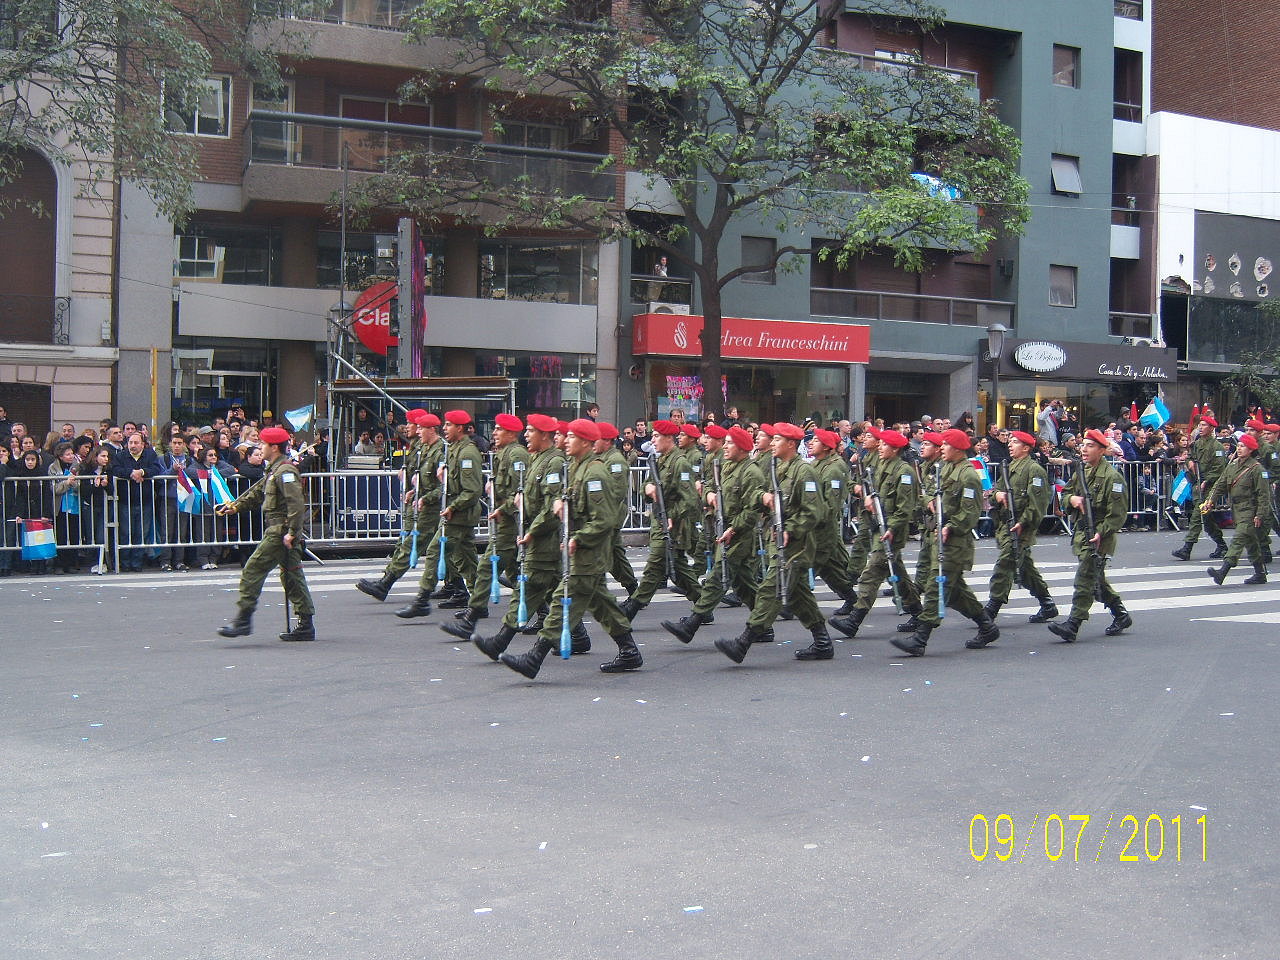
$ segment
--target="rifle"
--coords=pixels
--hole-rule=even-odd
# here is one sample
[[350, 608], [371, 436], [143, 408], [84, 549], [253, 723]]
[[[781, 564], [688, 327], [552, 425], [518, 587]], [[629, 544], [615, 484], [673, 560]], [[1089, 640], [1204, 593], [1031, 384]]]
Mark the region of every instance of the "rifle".
[[[405, 482], [408, 487], [407, 498], [407, 504], [402, 504], [402, 536], [408, 532], [405, 528], [407, 508], [411, 510], [416, 502], [417, 485], [419, 477], [418, 470], [414, 471], [411, 483], [406, 468], [406, 475]], [[416, 567], [419, 558], [418, 553], [418, 535], [416, 510], [414, 510], [413, 530], [409, 534], [411, 538], [411, 546], [409, 558], [409, 567], [412, 569]]]
[[438, 530], [439, 554], [436, 574], [437, 582], [443, 583], [447, 574], [446, 556], [447, 538], [445, 533], [446, 527], [446, 521], [444, 514], [446, 502], [448, 479], [448, 467], [447, 463], [448, 449], [448, 443], [444, 442], [443, 450], [442, 472], [440, 494], [440, 517]]
[[561, 548], [562, 570], [562, 626], [560, 638], [560, 655], [562, 659], [569, 660], [572, 652], [572, 639], [570, 625], [571, 596], [569, 590], [571, 559], [569, 548], [570, 536], [569, 532], [570, 522], [570, 492], [566, 484], [562, 499]]
[[[489, 602], [496, 603], [500, 602], [499, 559], [495, 546], [496, 530], [496, 520], [490, 515], [488, 522], [489, 546], [491, 574], [491, 586]], [[491, 452], [489, 456], [490, 468], [491, 501], [489, 513], [491, 514], [496, 511], [496, 478], [494, 466], [497, 460]]]
[[654, 504], [661, 534], [664, 544], [667, 581], [674, 584], [676, 580], [674, 560], [668, 525], [669, 521], [662, 492], [661, 482], [657, 466], [657, 455], [655, 451], [648, 459], [650, 472], [655, 489]]
[[1014, 530], [1018, 522], [1018, 517], [1015, 499], [1010, 480], [1010, 463], [1006, 462], [1002, 464], [1001, 476], [1006, 497], [1006, 507], [1010, 513], [1008, 529], [1013, 540], [1015, 564], [1014, 577], [1014, 583], [1019, 586], [1023, 586], [1022, 575], [1022, 570], [1024, 559], [1024, 551], [1019, 534]]
[[935, 463], [934, 469], [936, 489], [934, 499], [936, 521], [937, 557], [937, 574], [935, 578], [939, 588], [938, 603], [938, 615], [940, 620], [945, 617], [945, 599], [947, 579], [944, 572], [945, 541], [943, 535], [945, 523], [941, 471], [941, 463]]
[[525, 482], [524, 463], [517, 460], [514, 465], [519, 474], [517, 502], [517, 546], [518, 586], [519, 599], [517, 613], [517, 626], [522, 627], [528, 623], [528, 615], [526, 599], [526, 584], [528, 579], [525, 567], [526, 553], [523, 541], [524, 533], [524, 498]]
[[787, 564], [785, 553], [785, 534], [781, 492], [777, 472], [777, 457], [770, 457], [770, 478], [773, 501], [773, 533], [778, 566], [778, 574], [776, 584], [778, 594], [784, 614], [788, 612], [789, 589]]
[[[889, 532], [889, 527], [886, 520], [883, 504], [880, 493], [875, 484], [869, 471], [864, 486], [864, 492], [872, 499], [873, 507], [873, 515], [881, 531]], [[904, 612], [899, 583], [899, 577], [894, 568], [894, 561], [896, 550], [896, 545], [891, 540], [886, 549], [886, 555], [889, 569], [888, 578], [891, 588], [896, 611], [900, 614]]]
[[[1084, 471], [1084, 461], [1079, 457], [1075, 457], [1075, 465], [1080, 485], [1083, 516], [1086, 529], [1086, 543], [1090, 543], [1097, 532], [1093, 504]], [[1095, 548], [1090, 545], [1091, 561], [1096, 566], [1096, 572], [1094, 596], [1097, 600], [1102, 601], [1102, 585], [1105, 569], [1106, 558]]]
[[[721, 480], [721, 464], [718, 458], [713, 461], [713, 477], [716, 489], [715, 524], [716, 538], [719, 542], [725, 531], [725, 522], [722, 503], [723, 491]], [[729, 587], [729, 581], [724, 545], [721, 541], [720, 574], [723, 589], [727, 591]]]

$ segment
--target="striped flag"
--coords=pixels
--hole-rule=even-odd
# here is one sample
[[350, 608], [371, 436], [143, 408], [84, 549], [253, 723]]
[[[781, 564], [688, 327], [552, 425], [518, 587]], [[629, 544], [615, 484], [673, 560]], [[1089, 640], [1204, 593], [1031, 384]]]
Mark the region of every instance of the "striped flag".
[[201, 469], [197, 472], [206, 497], [211, 498], [214, 503], [218, 505], [230, 503], [235, 499], [231, 494], [222, 475], [216, 470]]
[[45, 519], [23, 519], [22, 526], [21, 558], [25, 560], [43, 560], [54, 559], [57, 554], [56, 540], [52, 522]]
[[993, 482], [986, 465], [980, 458], [973, 458], [969, 461], [979, 476], [984, 491], [990, 491], [993, 487]]
[[1146, 408], [1139, 421], [1140, 425], [1152, 429], [1158, 429], [1170, 421], [1170, 412], [1160, 397], [1156, 396]]
[[182, 468], [178, 467], [176, 473], [176, 493], [179, 510], [184, 513], [195, 514], [200, 512], [202, 500], [200, 491], [196, 489]]
[[1171, 499], [1180, 505], [1185, 503], [1192, 495], [1192, 483], [1185, 470], [1181, 470], [1176, 476], [1170, 491]]

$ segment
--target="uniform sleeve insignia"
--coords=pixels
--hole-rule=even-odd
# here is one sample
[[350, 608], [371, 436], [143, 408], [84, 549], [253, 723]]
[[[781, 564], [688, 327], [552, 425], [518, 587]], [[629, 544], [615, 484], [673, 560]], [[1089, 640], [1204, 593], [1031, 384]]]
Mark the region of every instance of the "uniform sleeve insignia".
[[817, 488], [816, 482], [812, 481], [805, 481], [804, 488], [805, 492], [816, 492]]
[[587, 480], [587, 488], [588, 492], [601, 492], [603, 489], [602, 481], [598, 480]]
[[963, 497], [967, 499], [975, 499], [975, 490], [971, 487], [965, 487], [963, 491]]

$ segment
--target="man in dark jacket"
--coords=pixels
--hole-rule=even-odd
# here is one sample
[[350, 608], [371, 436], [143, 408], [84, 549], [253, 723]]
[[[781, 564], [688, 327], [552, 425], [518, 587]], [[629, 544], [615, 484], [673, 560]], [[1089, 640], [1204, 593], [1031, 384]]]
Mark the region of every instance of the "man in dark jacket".
[[121, 543], [136, 545], [131, 549], [121, 551], [122, 570], [140, 571], [146, 551], [136, 546], [150, 541], [146, 534], [153, 531], [154, 493], [151, 479], [164, 471], [155, 450], [148, 446], [140, 433], [133, 433], [128, 438], [125, 449], [115, 454], [112, 461], [112, 476], [116, 478], [116, 491], [121, 529]]

